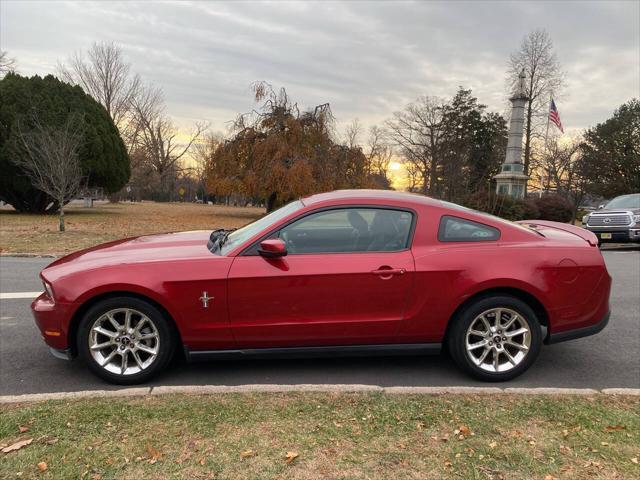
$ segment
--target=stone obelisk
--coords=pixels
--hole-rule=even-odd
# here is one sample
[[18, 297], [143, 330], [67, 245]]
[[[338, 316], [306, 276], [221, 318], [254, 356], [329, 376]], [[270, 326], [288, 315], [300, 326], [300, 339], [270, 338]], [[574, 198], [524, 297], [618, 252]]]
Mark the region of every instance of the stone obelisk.
[[525, 74], [523, 70], [519, 76], [519, 81], [516, 90], [510, 100], [512, 104], [512, 109], [509, 128], [508, 144], [504, 163], [502, 165], [500, 173], [494, 177], [497, 185], [496, 190], [497, 194], [508, 195], [517, 198], [524, 198], [526, 191], [526, 184], [529, 177], [524, 174], [524, 166], [522, 162], [522, 144], [525, 107], [528, 98], [525, 92]]

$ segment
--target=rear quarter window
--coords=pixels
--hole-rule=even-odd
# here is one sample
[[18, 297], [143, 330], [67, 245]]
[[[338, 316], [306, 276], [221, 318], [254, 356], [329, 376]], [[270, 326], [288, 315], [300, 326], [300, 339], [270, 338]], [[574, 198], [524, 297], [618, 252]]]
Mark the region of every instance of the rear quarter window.
[[438, 233], [438, 240], [442, 242], [472, 242], [495, 241], [500, 238], [500, 230], [494, 227], [477, 222], [453, 216], [446, 215], [441, 218]]

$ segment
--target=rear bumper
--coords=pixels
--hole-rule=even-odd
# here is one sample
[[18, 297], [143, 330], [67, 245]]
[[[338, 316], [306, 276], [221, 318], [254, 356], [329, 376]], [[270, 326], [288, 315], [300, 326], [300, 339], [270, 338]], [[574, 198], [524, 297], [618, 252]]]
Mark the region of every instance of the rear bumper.
[[554, 333], [549, 333], [545, 340], [545, 344], [553, 344], [576, 339], [597, 334], [605, 328], [609, 322], [610, 316], [610, 311], [608, 311], [602, 320], [595, 324], [590, 326]]

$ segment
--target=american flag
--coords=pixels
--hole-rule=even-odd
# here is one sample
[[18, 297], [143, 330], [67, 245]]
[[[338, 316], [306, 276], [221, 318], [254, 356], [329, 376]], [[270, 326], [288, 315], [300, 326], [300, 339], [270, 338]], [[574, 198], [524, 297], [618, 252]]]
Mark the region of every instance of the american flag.
[[563, 127], [561, 122], [557, 108], [553, 99], [551, 99], [550, 106], [549, 117], [550, 121], [554, 123], [561, 132], [564, 133]]

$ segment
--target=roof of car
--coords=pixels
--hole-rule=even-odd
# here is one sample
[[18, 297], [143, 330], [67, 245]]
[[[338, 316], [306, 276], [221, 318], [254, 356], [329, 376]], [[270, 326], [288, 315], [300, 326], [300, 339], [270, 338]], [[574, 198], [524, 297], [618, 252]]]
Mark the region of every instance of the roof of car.
[[359, 200], [366, 201], [395, 201], [434, 206], [441, 205], [441, 201], [422, 195], [413, 193], [387, 190], [365, 189], [345, 189], [311, 195], [302, 199], [303, 203], [307, 205], [328, 201], [342, 200], [355, 201]]

